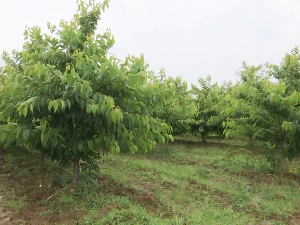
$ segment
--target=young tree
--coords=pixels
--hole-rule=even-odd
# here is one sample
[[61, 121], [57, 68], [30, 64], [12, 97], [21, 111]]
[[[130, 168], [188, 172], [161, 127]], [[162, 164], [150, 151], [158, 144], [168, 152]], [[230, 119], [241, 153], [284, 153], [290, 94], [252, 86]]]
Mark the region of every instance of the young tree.
[[207, 76], [206, 78], [200, 78], [198, 81], [200, 88], [192, 84], [192, 92], [195, 97], [195, 101], [197, 105], [197, 112], [194, 116], [194, 122], [192, 128], [193, 133], [201, 132], [202, 139], [205, 143], [207, 136], [209, 132], [213, 132], [220, 136], [224, 135], [223, 134], [223, 130], [222, 123], [226, 118], [221, 112], [227, 103], [225, 100], [225, 96], [229, 89], [230, 89], [231, 85], [230, 83], [225, 83], [219, 87], [217, 83], [211, 84], [211, 77]]
[[154, 113], [154, 117], [160, 118], [172, 127], [173, 133], [177, 135], [184, 134], [188, 132], [190, 128], [190, 124], [192, 120], [193, 115], [196, 113], [197, 109], [195, 104], [192, 98], [190, 90], [188, 90], [188, 85], [186, 81], [184, 81], [179, 77], [174, 78], [165, 76], [165, 72], [166, 71], [162, 70], [159, 77], [156, 77], [155, 82], [157, 84], [164, 87], [165, 92], [167, 99], [164, 103], [162, 107], [157, 109]]
[[[300, 93], [295, 89], [289, 88], [289, 84], [292, 83], [290, 72], [286, 69], [291, 67], [296, 60], [299, 67], [299, 55], [289, 56], [294, 60], [284, 60], [280, 67], [272, 65], [267, 67], [269, 69], [266, 74], [261, 73], [261, 65], [256, 67], [252, 66], [243, 65], [244, 67], [241, 73], [241, 81], [233, 90], [229, 99], [232, 105], [223, 111], [228, 115], [228, 119], [224, 124], [226, 129], [227, 135], [243, 134], [248, 135], [252, 133], [254, 139], [266, 144], [271, 149], [277, 149], [280, 156], [281, 161], [280, 165], [283, 170], [287, 169], [286, 157], [296, 152], [299, 152], [299, 142], [295, 135], [299, 133], [299, 127], [298, 122], [300, 118], [299, 109]], [[286, 78], [272, 81], [271, 78], [277, 78], [286, 71]], [[274, 76], [275, 73], [278, 77]], [[250, 129], [245, 129], [247, 127]]]
[[[16, 139], [24, 141], [29, 149], [38, 149], [53, 160], [58, 160], [61, 164], [74, 163], [74, 183], [78, 183], [79, 163], [80, 159], [90, 163], [98, 159], [101, 155], [101, 151], [109, 151], [116, 153], [123, 151], [147, 151], [153, 148], [156, 142], [163, 143], [167, 140], [172, 139], [170, 127], [165, 123], [151, 116], [154, 110], [153, 106], [159, 106], [164, 99], [157, 100], [156, 92], [163, 92], [164, 87], [155, 87], [148, 81], [151, 74], [148, 70], [148, 66], [145, 62], [143, 56], [139, 57], [128, 56], [123, 63], [114, 56], [107, 57], [108, 50], [114, 45], [114, 39], [109, 30], [102, 34], [95, 34], [101, 14], [108, 6], [109, 1], [107, 0], [100, 4], [92, 0], [85, 4], [83, 0], [78, 2], [78, 11], [70, 22], [61, 21], [59, 27], [49, 24], [50, 35], [42, 33], [40, 27], [26, 28], [24, 33], [25, 41], [22, 52], [14, 51], [12, 58], [4, 53], [5, 67], [2, 78], [1, 101], [1, 119], [7, 123], [17, 125]], [[0, 128], [4, 133], [8, 125], [2, 125]]]

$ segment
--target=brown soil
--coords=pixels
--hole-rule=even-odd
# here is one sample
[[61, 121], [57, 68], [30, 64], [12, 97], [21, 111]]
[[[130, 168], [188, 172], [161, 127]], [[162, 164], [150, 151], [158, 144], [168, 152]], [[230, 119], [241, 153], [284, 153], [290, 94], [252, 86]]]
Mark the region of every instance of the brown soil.
[[[27, 225], [54, 224], [74, 224], [74, 221], [80, 220], [86, 213], [73, 211], [71, 207], [60, 207], [60, 211], [54, 209], [59, 208], [50, 204], [53, 203], [57, 204], [56, 198], [62, 191], [62, 187], [56, 184], [54, 185], [48, 186], [51, 180], [46, 169], [37, 169], [37, 171], [30, 171], [30, 175], [20, 175], [20, 171], [27, 169], [35, 164], [25, 163], [21, 160], [15, 160], [12, 164], [5, 163], [2, 156], [0, 154], [0, 168], [1, 174], [0, 193], [0, 225], [29, 224]], [[149, 213], [157, 215], [162, 211], [169, 215], [167, 207], [155, 197], [151, 183], [147, 182], [138, 185], [140, 190], [124, 186], [114, 181], [111, 177], [100, 176], [98, 180], [100, 185], [99, 194], [107, 195], [123, 196], [128, 198], [133, 202], [145, 208]], [[17, 200], [26, 195], [26, 206], [22, 209], [18, 211], [1, 206], [4, 201]], [[106, 203], [99, 208], [99, 217], [109, 211], [118, 209], [121, 207], [116, 204]], [[45, 205], [44, 200], [49, 200]], [[18, 168], [14, 167], [18, 164]], [[37, 159], [35, 163], [39, 162]]]
[[[101, 186], [101, 191], [105, 194], [120, 196], [123, 196], [128, 198], [133, 202], [145, 208], [149, 213], [157, 215], [161, 212], [168, 212], [168, 208], [161, 202], [156, 198], [153, 192], [153, 190], [150, 183], [148, 183], [138, 184], [142, 191], [139, 191], [133, 188], [123, 186], [123, 185], [118, 183], [112, 179], [111, 178], [102, 176], [98, 180]], [[167, 213], [168, 215], [171, 213]]]
[[175, 139], [174, 141], [169, 143], [169, 145], [183, 145], [189, 147], [201, 146], [204, 147], [217, 147], [221, 148], [236, 147], [241, 147], [241, 145], [237, 145], [228, 143], [216, 142], [215, 140], [213, 141], [207, 141], [205, 142], [196, 140], [184, 139]]
[[[4, 208], [0, 206], [0, 223], [1, 225], [4, 224], [9, 224], [11, 221], [12, 212], [11, 211]], [[4, 196], [0, 196], [1, 199], [0, 200], [0, 205], [2, 205], [5, 200]], [[0, 191], [0, 195], [2, 194], [1, 189]]]
[[[56, 223], [61, 224], [73, 224], [69, 222], [77, 219], [83, 214], [77, 212], [67, 211], [62, 213], [51, 211], [50, 206], [43, 205], [43, 200], [50, 199], [62, 188], [57, 185], [52, 185], [49, 189], [49, 179], [47, 179], [47, 174], [45, 169], [41, 169], [36, 172], [30, 172], [30, 176], [17, 174], [16, 171], [21, 171], [29, 166], [21, 160], [14, 161], [13, 164], [8, 164], [4, 163], [3, 157], [0, 157], [0, 161], [1, 175], [6, 175], [3, 180], [3, 184], [0, 188], [0, 196], [5, 196], [1, 200], [2, 202], [7, 201], [16, 200], [26, 195], [26, 207], [18, 211], [11, 209], [0, 207], [0, 225], [7, 224], [13, 225], [22, 223], [30, 225], [41, 224], [52, 224]], [[48, 214], [45, 217], [40, 215], [44, 213]], [[15, 165], [19, 166], [15, 171]]]
[[287, 224], [292, 225], [300, 225], [300, 213], [296, 213], [298, 214], [294, 214], [294, 216], [287, 221]]
[[[21, 175], [17, 173], [35, 164], [38, 160], [32, 163], [25, 163], [20, 159], [15, 161], [11, 164], [4, 163], [3, 158], [0, 153], [0, 171], [1, 175], [0, 186], [0, 225], [9, 225], [20, 224], [19, 221], [29, 225], [52, 224], [76, 224], [73, 222], [80, 219], [86, 214], [83, 212], [76, 212], [70, 207], [64, 207], [61, 211], [55, 209], [50, 203], [44, 204], [42, 203], [48, 199], [53, 202], [60, 191], [61, 193], [62, 187], [58, 185], [51, 185], [49, 188], [49, 175], [48, 178], [46, 169], [39, 169], [36, 171], [30, 171], [30, 175]], [[139, 188], [127, 187], [106, 176], [101, 176], [98, 180], [100, 187], [99, 194], [108, 195], [123, 196], [144, 208], [151, 214], [157, 215], [161, 212], [165, 212], [165, 217], [169, 217], [173, 216], [169, 208], [155, 197], [154, 191], [153, 181], [137, 184]], [[230, 194], [214, 190], [193, 180], [189, 180], [189, 186], [188, 188], [191, 193], [201, 190], [214, 197], [212, 200], [225, 207], [234, 205]], [[257, 181], [257, 173], [250, 171], [243, 171], [242, 176], [251, 180], [256, 179], [255, 183], [263, 182], [270, 183], [276, 182], [281, 183], [280, 179], [274, 179], [274, 175], [267, 176], [262, 174]], [[5, 201], [17, 200], [26, 195], [26, 207], [18, 211], [2, 207]], [[113, 210], [122, 209], [117, 203], [107, 203], [99, 208], [99, 216]], [[263, 219], [258, 209], [254, 206], [250, 205], [246, 213], [253, 215], [259, 220]], [[165, 181], [161, 184], [165, 192], [177, 187], [176, 184]], [[292, 225], [300, 224], [300, 214], [296, 214], [286, 222]], [[287, 174], [283, 176], [290, 179], [299, 181], [299, 177]], [[269, 215], [267, 219], [277, 221], [276, 215]], [[233, 210], [240, 211], [238, 207]], [[16, 170], [15, 165], [19, 165]]]
[[[300, 184], [300, 176], [296, 174], [286, 173], [281, 173], [277, 172], [272, 174], [258, 173], [254, 171], [250, 170], [243, 170], [240, 174], [242, 177], [250, 181], [248, 182], [250, 183], [254, 182], [256, 185], [261, 184], [269, 184], [282, 185], [291, 184], [294, 182]], [[231, 173], [234, 174], [236, 173]]]

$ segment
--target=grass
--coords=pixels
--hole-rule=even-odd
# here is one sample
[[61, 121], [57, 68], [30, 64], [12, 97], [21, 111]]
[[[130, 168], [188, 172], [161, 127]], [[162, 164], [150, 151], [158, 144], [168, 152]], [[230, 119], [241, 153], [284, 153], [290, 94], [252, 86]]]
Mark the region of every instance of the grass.
[[270, 174], [270, 165], [262, 156], [251, 153], [243, 143], [235, 140], [228, 141], [218, 140], [213, 143], [204, 145], [187, 143], [158, 146], [155, 150], [144, 155], [140, 154], [130, 155], [126, 154], [106, 156], [101, 164], [101, 174], [98, 180], [100, 185], [100, 189], [90, 193], [85, 200], [79, 197], [79, 192], [69, 188], [62, 188], [61, 182], [54, 182], [53, 177], [68, 179], [72, 176], [69, 172], [62, 173], [60, 168], [53, 163], [48, 163], [46, 169], [40, 170], [35, 163], [27, 160], [19, 170], [13, 169], [20, 159], [9, 162], [2, 162], [7, 171], [0, 172], [0, 179], [6, 180], [0, 190], [6, 198], [4, 206], [9, 208], [12, 212], [13, 221], [21, 221], [33, 224], [142, 224], [164, 225], [187, 224], [193, 225], [206, 224], [238, 225], [243, 224], [287, 224], [287, 220], [300, 210], [299, 180], [296, 175]]

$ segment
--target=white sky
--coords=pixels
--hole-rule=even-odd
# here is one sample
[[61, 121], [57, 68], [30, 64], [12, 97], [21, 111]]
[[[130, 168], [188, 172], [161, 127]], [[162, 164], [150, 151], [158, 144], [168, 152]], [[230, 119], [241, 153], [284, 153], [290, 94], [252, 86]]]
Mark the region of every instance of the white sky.
[[[163, 66], [169, 76], [181, 76], [190, 83], [196, 83], [198, 78], [211, 74], [213, 81], [236, 80], [236, 74], [244, 59], [250, 64], [256, 64], [268, 62], [279, 63], [283, 56], [300, 42], [300, 1], [296, 0], [205, 0], [111, 0], [110, 7], [103, 15], [102, 20], [99, 24], [99, 33], [109, 27], [117, 42], [111, 52], [123, 59], [128, 54], [139, 55], [143, 52], [146, 60], [150, 63], [150, 68], [158, 72]], [[47, 21], [57, 25], [61, 19], [70, 20], [77, 9], [76, 0], [3, 0], [0, 4], [0, 51], [18, 49], [22, 46], [24, 26], [38, 25], [46, 32]]]

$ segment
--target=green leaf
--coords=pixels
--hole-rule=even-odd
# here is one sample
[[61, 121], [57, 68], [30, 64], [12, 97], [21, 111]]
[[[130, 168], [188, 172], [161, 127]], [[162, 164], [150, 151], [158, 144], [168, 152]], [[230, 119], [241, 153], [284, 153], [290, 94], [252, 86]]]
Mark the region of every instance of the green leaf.
[[54, 112], [57, 112], [59, 105], [58, 101], [56, 100], [54, 100], [53, 103]]
[[51, 147], [54, 148], [57, 146], [57, 138], [52, 138], [51, 141]]
[[94, 144], [92, 140], [89, 140], [88, 142], [88, 146], [90, 150], [94, 150]]
[[106, 105], [109, 109], [110, 108], [114, 106], [114, 102], [113, 98], [109, 96], [109, 97], [106, 98]]
[[69, 109], [71, 109], [71, 103], [69, 99], [66, 99], [66, 103], [67, 103]]
[[33, 113], [34, 109], [33, 103], [32, 102], [29, 106], [30, 112]]
[[90, 88], [89, 82], [85, 80], [83, 82], [83, 87], [86, 91], [87, 90]]
[[66, 106], [66, 102], [64, 100], [60, 100], [61, 110], [64, 111]]
[[27, 129], [23, 131], [23, 139], [26, 141], [28, 141], [30, 135], [30, 131], [31, 130]]
[[174, 141], [174, 137], [172, 135], [168, 135], [169, 140]]
[[27, 116], [28, 112], [28, 107], [26, 104], [24, 107], [23, 105], [22, 113], [24, 116], [25, 118]]
[[93, 187], [99, 188], [99, 183], [94, 179], [90, 177], [87, 179], [95, 186]]
[[92, 105], [92, 111], [95, 115], [98, 110], [99, 112], [99, 108], [98, 105]]
[[79, 102], [81, 108], [83, 111], [85, 104], [86, 106], [86, 101], [84, 99], [80, 99]]
[[115, 123], [119, 122], [123, 119], [123, 115], [119, 108], [116, 108], [112, 110], [110, 114], [112, 119], [112, 122]]
[[138, 152], [138, 147], [137, 146], [132, 144], [129, 148], [129, 149], [131, 153], [135, 153]]
[[84, 143], [83, 142], [79, 142], [78, 145], [78, 149], [81, 153], [84, 149]]
[[116, 147], [115, 150], [116, 154], [120, 154], [120, 147]]
[[48, 109], [50, 112], [53, 107], [54, 111], [55, 113], [58, 109], [59, 105], [58, 100], [50, 100], [48, 103]]
[[92, 109], [92, 105], [88, 103], [86, 105], [86, 111], [87, 113], [91, 113]]

